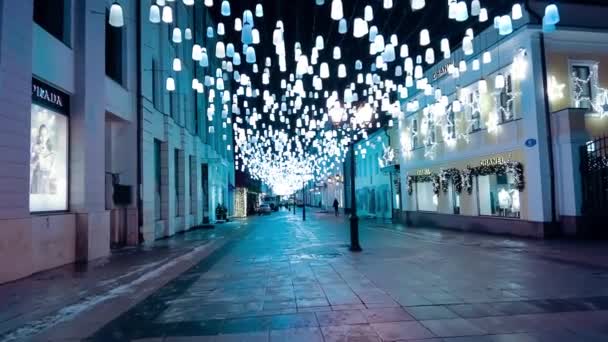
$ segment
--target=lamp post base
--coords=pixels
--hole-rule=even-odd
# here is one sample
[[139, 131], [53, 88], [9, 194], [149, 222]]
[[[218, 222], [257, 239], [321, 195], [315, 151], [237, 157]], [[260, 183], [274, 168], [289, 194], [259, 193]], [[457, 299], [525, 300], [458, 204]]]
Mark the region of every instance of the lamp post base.
[[352, 252], [360, 252], [363, 250], [362, 249], [359, 242], [359, 229], [358, 224], [359, 218], [355, 215], [351, 215], [350, 220], [350, 230], [351, 244], [349, 250]]

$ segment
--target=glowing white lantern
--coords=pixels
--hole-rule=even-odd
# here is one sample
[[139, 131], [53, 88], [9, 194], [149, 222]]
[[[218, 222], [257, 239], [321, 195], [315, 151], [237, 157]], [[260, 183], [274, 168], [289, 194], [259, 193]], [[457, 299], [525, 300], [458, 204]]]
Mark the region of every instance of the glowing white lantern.
[[488, 19], [488, 13], [486, 8], [481, 8], [479, 15], [479, 22], [486, 22]]
[[427, 64], [432, 64], [435, 62], [435, 58], [434, 49], [430, 47], [428, 48], [427, 49], [425, 55], [425, 60]]
[[162, 21], [165, 23], [172, 23], [173, 19], [173, 15], [172, 8], [169, 6], [165, 6], [164, 8], [163, 6], [162, 17]]
[[510, 16], [509, 15], [505, 15], [501, 17], [500, 16], [499, 25], [499, 34], [503, 36], [511, 34], [513, 31], [512, 21]]
[[180, 29], [176, 27], [173, 29], [172, 40], [175, 43], [181, 43], [182, 41], [182, 34]]
[[373, 10], [371, 6], [369, 5], [367, 5], [364, 9], [364, 17], [365, 21], [370, 22], [372, 21], [374, 17], [373, 14]]
[[425, 7], [425, 0], [411, 0], [411, 7], [413, 11], [419, 10]]
[[473, 0], [471, 3], [471, 15], [474, 16], [478, 16], [480, 15], [481, 7], [480, 0]]
[[428, 30], [429, 29], [424, 29], [420, 31], [420, 45], [422, 46], [426, 46], [430, 44], [430, 34]]
[[334, 60], [338, 60], [341, 59], [341, 51], [340, 47], [336, 46], [333, 50], [333, 58]]
[[340, 34], [345, 34], [347, 31], [347, 23], [346, 19], [342, 18], [341, 20], [340, 18], [338, 30]]
[[459, 1], [456, 8], [456, 15], [455, 19], [459, 22], [463, 22], [467, 20], [469, 16], [468, 14], [468, 10], [467, 5], [465, 1]]
[[263, 5], [260, 3], [259, 2], [256, 6], [255, 11], [255, 16], [258, 17], [262, 17], [264, 16]]
[[149, 19], [151, 23], [160, 23], [161, 21], [160, 8], [158, 5], [154, 4], [150, 7]]
[[356, 38], [360, 38], [365, 36], [368, 32], [368, 23], [364, 20], [360, 18], [355, 18], [354, 21], [353, 32], [353, 36]]
[[482, 60], [483, 64], [488, 64], [492, 62], [492, 56], [490, 52], [489, 51], [485, 51], [482, 56]]
[[486, 80], [482, 78], [483, 79], [479, 80], [478, 85], [479, 92], [483, 94], [484, 93], [486, 93], [488, 88], [487, 87], [487, 82]]
[[202, 58], [202, 49], [200, 45], [196, 44], [194, 44], [192, 48], [192, 59], [195, 61], [200, 61]]
[[231, 15], [231, 11], [230, 4], [228, 0], [224, 0], [221, 5], [221, 14], [224, 16], [229, 16]]
[[173, 70], [177, 72], [181, 71], [182, 70], [182, 66], [181, 61], [179, 58], [174, 58], [173, 63]]
[[505, 86], [505, 78], [503, 74], [498, 74], [495, 79], [495, 89], [503, 89]]
[[512, 6], [512, 11], [511, 16], [513, 20], [518, 20], [522, 18], [523, 17], [523, 13], [522, 9], [521, 4], [517, 3]]
[[333, 20], [337, 21], [343, 18], [343, 5], [341, 0], [332, 0], [331, 7], [331, 13], [330, 15]]
[[240, 32], [242, 29], [242, 22], [240, 18], [236, 18], [234, 22], [234, 30], [238, 32]]
[[119, 28], [124, 26], [124, 19], [123, 10], [121, 6], [116, 2], [115, 2], [111, 5], [109, 13], [109, 17], [108, 24], [114, 27], [119, 27]]
[[348, 75], [347, 74], [346, 68], [344, 64], [340, 64], [338, 67], [338, 77], [340, 78], [344, 78]]
[[166, 80], [166, 90], [170, 92], [175, 91], [175, 81], [172, 77], [168, 77]]
[[383, 3], [383, 8], [385, 9], [389, 9], [393, 7], [393, 1], [391, 0], [384, 0]]

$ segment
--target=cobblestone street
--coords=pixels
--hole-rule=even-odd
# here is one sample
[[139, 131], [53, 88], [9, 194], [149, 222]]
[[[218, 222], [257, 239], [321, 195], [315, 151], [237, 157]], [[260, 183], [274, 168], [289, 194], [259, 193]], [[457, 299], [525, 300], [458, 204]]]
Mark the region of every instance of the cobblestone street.
[[[302, 222], [301, 216], [283, 211], [267, 217], [257, 217], [217, 228], [213, 234], [225, 233], [224, 243], [181, 274], [176, 274], [140, 301], [132, 300], [123, 305], [100, 302], [57, 324], [51, 324], [37, 336], [36, 340], [149, 341], [512, 341], [606, 341], [608, 337], [608, 269], [599, 266], [606, 258], [605, 243], [538, 241], [434, 230], [413, 230], [373, 221], [363, 221], [361, 239], [364, 251], [353, 255], [347, 248], [348, 235], [344, 219], [320, 213], [309, 213], [307, 222]], [[163, 278], [169, 270], [151, 276]], [[7, 340], [20, 335], [4, 334]]]

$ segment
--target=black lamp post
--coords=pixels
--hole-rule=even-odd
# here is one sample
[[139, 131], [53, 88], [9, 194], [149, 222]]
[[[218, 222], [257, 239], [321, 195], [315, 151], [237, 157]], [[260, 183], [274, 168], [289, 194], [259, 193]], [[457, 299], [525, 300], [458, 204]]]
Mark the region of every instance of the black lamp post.
[[359, 219], [357, 215], [356, 193], [355, 186], [355, 173], [356, 169], [354, 149], [355, 140], [351, 140], [349, 145], [350, 161], [350, 194], [351, 200], [350, 233], [350, 238], [351, 242], [349, 250], [353, 252], [358, 252], [362, 251], [359, 240]]
[[303, 206], [302, 217], [303, 221], [306, 221], [306, 199], [305, 201], [306, 193], [306, 184], [303, 180], [302, 196], [303, 194]]

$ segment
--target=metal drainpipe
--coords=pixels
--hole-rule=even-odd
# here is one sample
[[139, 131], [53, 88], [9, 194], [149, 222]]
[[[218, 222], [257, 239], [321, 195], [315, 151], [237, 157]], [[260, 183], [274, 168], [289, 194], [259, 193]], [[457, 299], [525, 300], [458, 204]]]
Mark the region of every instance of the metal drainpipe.
[[[553, 138], [551, 120], [550, 104], [547, 92], [548, 85], [547, 76], [546, 50], [545, 45], [545, 37], [542, 31], [540, 33], [540, 42], [541, 62], [543, 89], [543, 98], [545, 109], [545, 115], [547, 123], [548, 155], [550, 166], [549, 170], [550, 178], [551, 204], [551, 228], [556, 229], [557, 221], [556, 195], [554, 154], [553, 143]], [[525, 5], [526, 11], [538, 20], [538, 22], [542, 23], [542, 17], [530, 7], [529, 0], [526, 0]]]
[[137, 78], [136, 85], [137, 127], [137, 201], [138, 223], [138, 240], [140, 244], [144, 242], [142, 230], [143, 222], [143, 202], [142, 198], [143, 184], [143, 160], [142, 155], [143, 123], [142, 78], [142, 32], [141, 9], [142, 11], [141, 1], [136, 1], [136, 60], [137, 58], [136, 65]]

